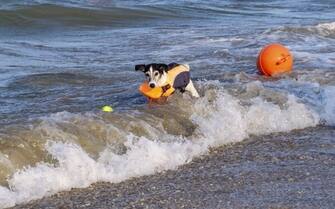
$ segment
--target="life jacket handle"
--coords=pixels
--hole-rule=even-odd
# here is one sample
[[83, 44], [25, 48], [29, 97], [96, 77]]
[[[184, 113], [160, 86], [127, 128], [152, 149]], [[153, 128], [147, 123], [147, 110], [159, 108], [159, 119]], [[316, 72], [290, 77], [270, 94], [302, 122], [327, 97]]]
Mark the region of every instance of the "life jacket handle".
[[167, 91], [172, 87], [170, 86], [172, 85], [168, 84], [162, 87], [161, 86], [162, 89], [162, 91], [161, 98], [165, 92], [166, 94], [166, 90]]
[[168, 84], [164, 86], [163, 85], [162, 89], [164, 93], [169, 89], [172, 87], [170, 86], [172, 85]]
[[[166, 92], [170, 89], [171, 89], [172, 86], [170, 84], [166, 84], [166, 85], [161, 87], [162, 89], [162, 93], [160, 97], [163, 97]], [[171, 95], [173, 92], [170, 94]]]

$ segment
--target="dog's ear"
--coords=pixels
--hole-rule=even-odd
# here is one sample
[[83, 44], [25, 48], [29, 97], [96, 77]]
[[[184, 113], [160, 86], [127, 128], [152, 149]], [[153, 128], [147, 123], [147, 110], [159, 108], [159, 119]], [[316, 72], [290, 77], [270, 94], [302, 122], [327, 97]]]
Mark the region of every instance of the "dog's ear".
[[170, 70], [180, 65], [181, 64], [175, 63], [174, 62], [169, 64], [168, 65], [168, 70]]
[[165, 71], [166, 73], [168, 70], [168, 65], [164, 64], [156, 64], [159, 66], [157, 66], [159, 71], [161, 72]]
[[135, 65], [135, 71], [140, 71], [144, 72], [145, 70], [145, 65], [143, 64], [139, 64], [141, 65]]

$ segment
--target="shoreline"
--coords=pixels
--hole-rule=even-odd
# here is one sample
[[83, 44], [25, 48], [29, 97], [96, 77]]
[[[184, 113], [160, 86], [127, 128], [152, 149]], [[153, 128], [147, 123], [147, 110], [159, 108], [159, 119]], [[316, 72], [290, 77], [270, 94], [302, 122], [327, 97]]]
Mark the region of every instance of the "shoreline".
[[331, 153], [335, 148], [335, 129], [331, 127], [322, 127], [318, 127], [261, 137], [252, 137], [242, 142], [212, 149], [210, 153], [195, 159], [191, 162], [178, 168], [179, 169], [131, 179], [117, 184], [105, 182], [96, 183], [87, 188], [74, 189], [60, 193], [24, 204], [18, 205], [12, 208], [330, 208], [335, 205], [335, 179], [332, 175], [335, 171], [335, 157]]

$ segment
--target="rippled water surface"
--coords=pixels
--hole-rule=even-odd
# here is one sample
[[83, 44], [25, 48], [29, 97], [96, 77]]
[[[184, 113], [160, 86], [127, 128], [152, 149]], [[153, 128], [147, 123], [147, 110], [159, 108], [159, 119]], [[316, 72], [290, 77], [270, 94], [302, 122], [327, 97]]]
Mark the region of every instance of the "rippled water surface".
[[[206, 153], [208, 148], [240, 141], [249, 137], [301, 129], [318, 125], [331, 127], [335, 125], [335, 55], [335, 1], [298, 0], [264, 1], [260, 0], [246, 1], [225, 0], [221, 1], [142, 1], [70, 0], [55, 1], [50, 0], [3, 1], [0, 7], [0, 185], [0, 207], [9, 206], [75, 187], [85, 187], [97, 181], [119, 182], [132, 177], [145, 175], [176, 167], [191, 161], [193, 157]], [[134, 64], [153, 62], [171, 62], [188, 63], [191, 67], [192, 78], [201, 95], [201, 99], [195, 99], [186, 94], [176, 94], [166, 105], [149, 107], [137, 89], [144, 78], [142, 74], [134, 71]], [[272, 42], [279, 42], [285, 45], [292, 51], [295, 61], [293, 74], [271, 79], [258, 75], [255, 64], [257, 55], [262, 46]], [[107, 104], [112, 105], [115, 111], [111, 113], [101, 113], [100, 107]]]

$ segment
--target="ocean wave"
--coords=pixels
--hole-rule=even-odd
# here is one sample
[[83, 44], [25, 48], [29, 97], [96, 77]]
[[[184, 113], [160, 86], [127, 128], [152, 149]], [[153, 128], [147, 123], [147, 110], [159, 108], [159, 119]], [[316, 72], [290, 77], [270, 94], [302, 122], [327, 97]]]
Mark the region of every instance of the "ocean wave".
[[156, 19], [177, 18], [177, 14], [171, 11], [162, 9], [156, 9], [148, 7], [136, 7], [138, 8], [124, 7], [98, 8], [74, 7], [62, 5], [48, 4], [37, 4], [39, 5], [22, 6], [11, 9], [4, 9], [0, 10], [0, 26], [24, 26], [28, 27], [33, 26], [50, 26], [58, 24], [68, 26], [84, 25], [89, 26], [101, 25], [116, 26], [118, 27], [123, 26], [127, 26], [127, 23], [134, 23], [142, 22], [146, 20]]
[[216, 19], [221, 16], [247, 15], [252, 16], [263, 15], [269, 15], [272, 13], [248, 6], [241, 7], [241, 5], [231, 5], [223, 4], [218, 1], [217, 4], [209, 3], [196, 3], [179, 2], [159, 3], [159, 1], [142, 3], [133, 2], [129, 3], [118, 2], [94, 1], [74, 1], [68, 0], [56, 2], [46, 0], [44, 1], [28, 1], [7, 4], [0, 6], [0, 26], [15, 26], [19, 27], [44, 26], [52, 26], [56, 25], [67, 26], [104, 26], [127, 27], [131, 24], [137, 24], [145, 21], [159, 19], [159, 20], [170, 19], [183, 19], [187, 18], [198, 19]]
[[320, 23], [316, 25], [310, 26], [285, 26], [277, 28], [270, 29], [266, 31], [265, 30], [265, 34], [270, 34], [277, 33], [281, 34], [282, 33], [293, 34], [297, 35], [314, 36], [318, 36], [330, 38], [335, 38], [335, 22], [330, 22], [328, 23]]
[[10, 83], [7, 86], [11, 88], [25, 88], [28, 86], [42, 86], [47, 87], [45, 86], [60, 85], [79, 85], [84, 83], [87, 85], [94, 83], [96, 78], [92, 75], [78, 74], [66, 72], [67, 73], [63, 72], [58, 73], [47, 73], [33, 74], [21, 76], [16, 78]]
[[[237, 97], [212, 82], [204, 82], [201, 87], [204, 96], [196, 100], [190, 99], [187, 95], [182, 98], [176, 97], [169, 105], [148, 110], [144, 109], [131, 112], [106, 114], [90, 112], [77, 114], [65, 112], [53, 114], [30, 126], [24, 130], [7, 130], [7, 141], [4, 135], [1, 140], [5, 143], [18, 143], [7, 150], [2, 147], [1, 152], [5, 160], [0, 161], [0, 165], [8, 170], [7, 175], [3, 175], [2, 179], [8, 177], [8, 187], [0, 186], [0, 207], [8, 207], [20, 203], [73, 188], [86, 187], [97, 181], [119, 182], [134, 177], [152, 174], [170, 169], [175, 169], [179, 166], [189, 162], [195, 157], [207, 153], [209, 148], [242, 141], [252, 135], [261, 135], [288, 131], [318, 125], [320, 120], [319, 115], [292, 95], [280, 93], [285, 99], [280, 99], [276, 102], [270, 102], [261, 95], [253, 96], [254, 88], [264, 88], [260, 82], [250, 83], [246, 91], [250, 91], [249, 97]], [[23, 163], [22, 158], [26, 161], [32, 161]], [[13, 142], [12, 137], [17, 138]]]

